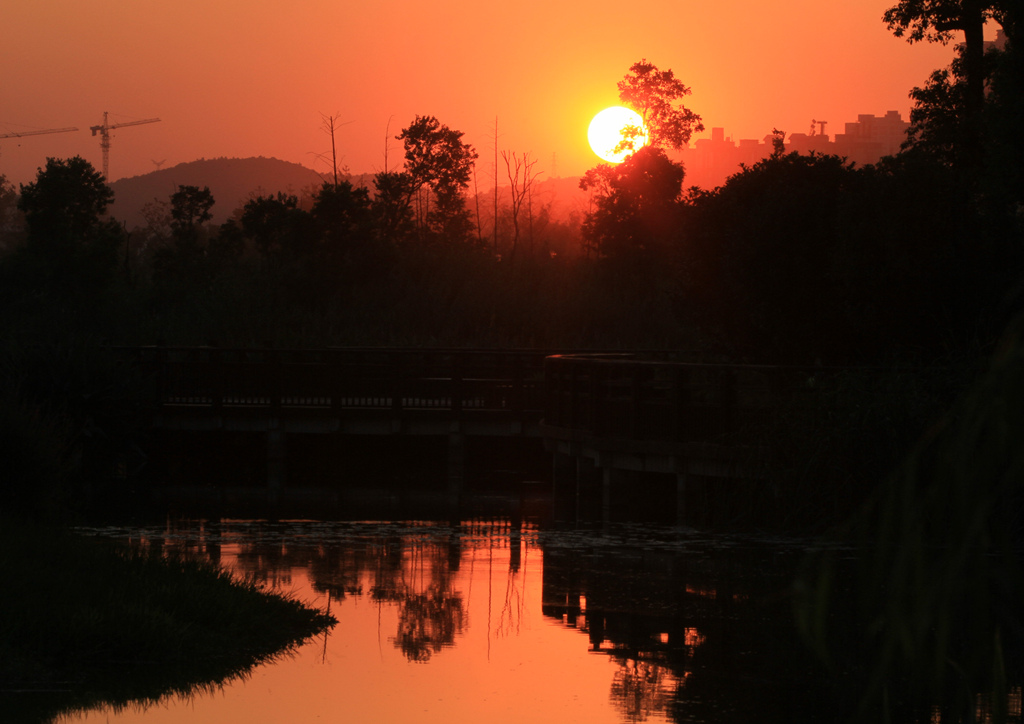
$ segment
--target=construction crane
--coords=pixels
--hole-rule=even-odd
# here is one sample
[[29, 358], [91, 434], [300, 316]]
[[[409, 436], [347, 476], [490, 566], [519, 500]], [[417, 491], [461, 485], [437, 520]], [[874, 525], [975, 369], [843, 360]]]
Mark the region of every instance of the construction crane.
[[51, 129], [28, 131], [16, 132], [0, 135], [0, 139], [7, 138], [56, 133], [78, 131], [78, 127], [66, 127], [68, 128]]
[[66, 127], [68, 128], [50, 129], [29, 131], [15, 132], [0, 135], [0, 139], [37, 135], [57, 133], [70, 132], [80, 130], [76, 127]]
[[96, 136], [98, 132], [101, 136], [101, 146], [103, 158], [103, 177], [109, 181], [109, 161], [110, 139], [110, 131], [122, 127], [138, 125], [159, 122], [161, 118], [154, 118], [111, 124], [108, 123], [108, 112], [104, 111], [102, 125], [91, 126], [92, 135]]

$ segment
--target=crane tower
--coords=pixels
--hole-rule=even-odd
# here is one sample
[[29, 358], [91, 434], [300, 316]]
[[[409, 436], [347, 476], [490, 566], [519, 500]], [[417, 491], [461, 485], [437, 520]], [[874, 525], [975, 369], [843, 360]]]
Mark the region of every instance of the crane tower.
[[103, 124], [89, 127], [94, 137], [99, 133], [101, 137], [101, 145], [103, 160], [103, 177], [109, 181], [109, 161], [110, 139], [110, 131], [117, 128], [159, 122], [161, 118], [154, 118], [111, 124], [108, 123], [108, 112], [105, 111], [103, 115]]

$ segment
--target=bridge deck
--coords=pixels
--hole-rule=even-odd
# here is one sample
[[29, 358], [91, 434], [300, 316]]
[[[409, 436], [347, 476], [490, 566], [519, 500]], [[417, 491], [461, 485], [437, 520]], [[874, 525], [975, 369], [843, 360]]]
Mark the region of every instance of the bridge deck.
[[155, 427], [174, 430], [266, 432], [269, 478], [283, 480], [284, 436], [293, 433], [364, 435], [427, 435], [448, 437], [451, 480], [461, 477], [463, 453], [461, 439], [467, 436], [513, 436], [542, 439], [549, 452], [589, 460], [605, 472], [606, 491], [616, 470], [676, 474], [682, 502], [687, 475], [726, 478], [760, 476], [769, 451], [759, 443], [781, 399], [798, 405], [821, 370], [680, 362], [669, 353], [646, 353], [641, 357], [617, 353], [554, 354], [549, 350], [496, 350], [335, 348], [298, 350], [146, 347], [126, 350], [150, 381]]

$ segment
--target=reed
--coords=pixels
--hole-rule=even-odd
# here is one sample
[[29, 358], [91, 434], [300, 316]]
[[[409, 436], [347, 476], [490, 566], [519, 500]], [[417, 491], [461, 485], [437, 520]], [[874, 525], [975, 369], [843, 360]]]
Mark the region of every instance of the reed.
[[859, 549], [853, 596], [837, 591], [837, 561], [827, 555], [813, 558], [798, 584], [798, 620], [806, 637], [833, 665], [856, 673], [847, 677], [861, 689], [860, 721], [878, 721], [910, 702], [923, 700], [946, 721], [1020, 721], [1011, 704], [1024, 680], [1024, 570], [1020, 564], [1024, 543], [1024, 415], [1024, 320], [1022, 316], [1011, 325], [990, 368], [925, 436], [847, 524], [848, 541]]
[[0, 597], [0, 707], [7, 721], [45, 721], [59, 714], [103, 704], [119, 708], [133, 702], [144, 705], [171, 694], [185, 694], [243, 676], [260, 663], [288, 653], [307, 638], [329, 628], [335, 619], [300, 602], [266, 590], [253, 581], [239, 581], [212, 563], [197, 559], [132, 550], [80, 537], [63, 530], [41, 528], [5, 519], [0, 522], [0, 579], [11, 583]]

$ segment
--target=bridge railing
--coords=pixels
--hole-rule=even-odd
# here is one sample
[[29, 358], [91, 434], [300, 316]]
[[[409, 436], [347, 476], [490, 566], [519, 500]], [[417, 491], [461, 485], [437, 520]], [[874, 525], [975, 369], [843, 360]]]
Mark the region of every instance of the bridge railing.
[[553, 355], [544, 361], [548, 397], [544, 421], [546, 425], [597, 437], [656, 442], [723, 442], [735, 439], [737, 435], [763, 429], [773, 409], [778, 409], [780, 399], [793, 399], [807, 379], [806, 369], [745, 365], [704, 364], [638, 357], [632, 354]]
[[304, 408], [338, 412], [348, 409], [375, 409], [395, 412], [424, 411], [470, 412], [475, 411], [502, 411], [539, 416], [545, 403], [543, 361], [548, 351], [523, 351], [440, 349], [345, 348], [297, 349], [191, 347], [144, 347], [123, 349], [154, 380], [153, 396], [158, 405], [218, 409]]

